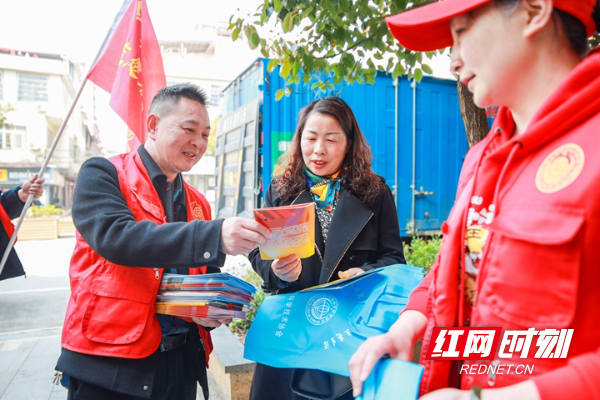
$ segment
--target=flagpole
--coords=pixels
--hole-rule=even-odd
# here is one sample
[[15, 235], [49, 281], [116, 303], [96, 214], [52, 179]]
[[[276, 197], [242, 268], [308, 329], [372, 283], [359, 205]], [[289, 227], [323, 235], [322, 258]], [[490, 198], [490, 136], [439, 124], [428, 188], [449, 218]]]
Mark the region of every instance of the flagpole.
[[[50, 160], [55, 150], [67, 124], [88, 80], [87, 77], [84, 78], [67, 114], [61, 125], [57, 134], [52, 144], [39, 172], [38, 178], [42, 180]], [[11, 238], [0, 263], [0, 274], [1, 274], [11, 250], [13, 247], [17, 237], [17, 234], [21, 226], [27, 212], [33, 200], [33, 194], [29, 194], [29, 195]]]

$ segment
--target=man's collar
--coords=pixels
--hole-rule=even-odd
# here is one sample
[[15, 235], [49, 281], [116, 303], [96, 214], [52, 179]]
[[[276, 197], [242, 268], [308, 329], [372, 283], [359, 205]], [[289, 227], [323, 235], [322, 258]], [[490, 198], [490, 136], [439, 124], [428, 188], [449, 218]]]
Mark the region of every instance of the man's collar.
[[137, 150], [148, 173], [153, 182], [157, 177], [163, 177], [166, 181], [166, 174], [164, 174], [160, 168], [153, 159], [151, 155], [146, 150], [143, 145], [140, 145]]
[[[140, 145], [137, 150], [148, 173], [153, 183], [156, 184], [156, 178], [161, 182], [166, 182], [167, 177], [153, 159], [152, 157], [144, 147], [143, 145]], [[181, 174], [177, 174], [176, 178], [174, 182], [173, 193], [175, 193], [175, 198], [182, 191], [183, 187]]]

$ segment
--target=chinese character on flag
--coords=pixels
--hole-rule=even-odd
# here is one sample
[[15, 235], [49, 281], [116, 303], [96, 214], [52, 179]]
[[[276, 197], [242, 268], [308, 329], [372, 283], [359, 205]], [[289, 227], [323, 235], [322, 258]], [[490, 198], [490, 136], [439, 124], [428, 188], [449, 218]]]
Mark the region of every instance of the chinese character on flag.
[[87, 78], [103, 89], [111, 93], [110, 105], [128, 125], [128, 151], [135, 151], [139, 145], [145, 143], [145, 122], [147, 112], [153, 98], [158, 91], [166, 86], [166, 82], [160, 49], [147, 9], [145, 0], [125, 0], [125, 1], [110, 30], [96, 59], [91, 68]]

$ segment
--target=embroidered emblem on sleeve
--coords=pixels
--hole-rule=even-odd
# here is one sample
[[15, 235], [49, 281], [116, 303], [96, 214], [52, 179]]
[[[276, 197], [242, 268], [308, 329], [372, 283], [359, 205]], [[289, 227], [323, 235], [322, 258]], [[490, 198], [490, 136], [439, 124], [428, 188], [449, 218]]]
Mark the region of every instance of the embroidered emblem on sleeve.
[[584, 166], [585, 156], [583, 150], [579, 145], [571, 143], [561, 146], [548, 155], [539, 168], [536, 177], [536, 185], [539, 190], [544, 193], [553, 193], [562, 190], [576, 180], [580, 174]]
[[195, 201], [194, 200], [191, 204], [191, 207], [194, 219], [201, 220], [205, 220], [202, 209], [199, 204]]

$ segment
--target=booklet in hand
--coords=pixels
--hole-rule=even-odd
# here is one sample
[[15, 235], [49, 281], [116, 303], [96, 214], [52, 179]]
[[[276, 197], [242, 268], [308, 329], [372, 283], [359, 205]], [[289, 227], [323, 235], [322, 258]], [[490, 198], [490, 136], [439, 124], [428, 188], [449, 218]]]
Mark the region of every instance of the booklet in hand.
[[269, 260], [281, 258], [294, 254], [299, 258], [308, 258], [314, 254], [315, 232], [315, 212], [314, 203], [258, 209], [254, 211], [255, 220], [271, 230], [273, 234], [272, 238], [267, 240], [265, 244], [260, 247], [261, 258], [264, 260]]

